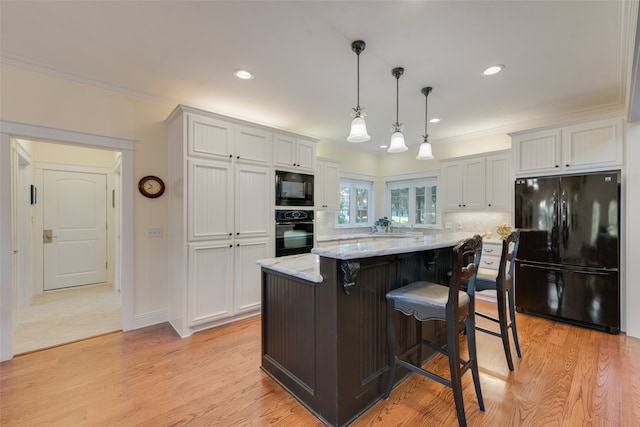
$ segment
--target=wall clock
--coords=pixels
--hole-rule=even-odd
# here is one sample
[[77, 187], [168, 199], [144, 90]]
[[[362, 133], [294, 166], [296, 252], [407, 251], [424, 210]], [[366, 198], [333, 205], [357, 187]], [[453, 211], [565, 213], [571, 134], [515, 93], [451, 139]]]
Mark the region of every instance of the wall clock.
[[159, 177], [153, 176], [146, 176], [140, 179], [138, 186], [140, 193], [146, 197], [151, 198], [155, 198], [159, 197], [163, 194], [165, 190], [165, 186], [163, 181]]

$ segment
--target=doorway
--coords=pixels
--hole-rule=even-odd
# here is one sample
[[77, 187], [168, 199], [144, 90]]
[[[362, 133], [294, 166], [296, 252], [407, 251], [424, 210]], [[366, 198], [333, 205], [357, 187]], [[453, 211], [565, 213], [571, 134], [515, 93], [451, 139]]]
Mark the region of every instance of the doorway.
[[[34, 247], [33, 252], [19, 250], [18, 254], [22, 264], [25, 258], [29, 259], [33, 281], [17, 280], [18, 294], [23, 296], [24, 302], [18, 306], [17, 322], [14, 327], [14, 355], [115, 331], [121, 330], [120, 294], [114, 279], [114, 244], [118, 229], [114, 226], [115, 210], [114, 168], [121, 154], [112, 151], [47, 142], [18, 139], [13, 144], [18, 157], [28, 156], [30, 169], [26, 179], [15, 178], [14, 194], [30, 193], [30, 200], [26, 207], [16, 211], [15, 220], [29, 225], [27, 233], [20, 226], [16, 231], [15, 240], [24, 246]], [[108, 204], [108, 194], [112, 194]]]
[[112, 287], [120, 289], [121, 304], [120, 317], [121, 330], [133, 330], [133, 183], [133, 141], [129, 140], [10, 122], [0, 121], [0, 244], [1, 248], [0, 255], [0, 360], [9, 360], [15, 352], [13, 343], [14, 328], [18, 320], [20, 294], [17, 283], [22, 271], [20, 267], [24, 259], [19, 253], [19, 231], [15, 213], [16, 197], [12, 192], [12, 184], [16, 177], [13, 169], [17, 167], [12, 155], [11, 144], [17, 138], [30, 140], [47, 141], [47, 143], [61, 143], [76, 147], [87, 147], [121, 153], [116, 163], [112, 165], [112, 170], [118, 181], [114, 188], [120, 189], [120, 196], [113, 199], [121, 203], [117, 220], [121, 230], [113, 241], [113, 252], [117, 258], [113, 263], [114, 270]]

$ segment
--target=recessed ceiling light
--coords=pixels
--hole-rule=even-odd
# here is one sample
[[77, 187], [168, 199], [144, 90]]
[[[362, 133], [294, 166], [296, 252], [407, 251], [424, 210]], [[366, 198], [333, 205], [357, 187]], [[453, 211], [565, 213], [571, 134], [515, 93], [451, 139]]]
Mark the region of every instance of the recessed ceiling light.
[[235, 69], [233, 73], [237, 78], [244, 79], [249, 79], [253, 78], [253, 76], [249, 71], [242, 69]]
[[433, 118], [428, 121], [431, 123], [437, 123], [441, 121], [441, 119], [436, 117]]
[[504, 65], [498, 64], [489, 67], [483, 71], [483, 75], [490, 76], [488, 75], [493, 75], [498, 73], [504, 69]]
[[380, 145], [379, 149], [380, 148], [383, 149], [387, 149], [388, 147], [388, 145]]

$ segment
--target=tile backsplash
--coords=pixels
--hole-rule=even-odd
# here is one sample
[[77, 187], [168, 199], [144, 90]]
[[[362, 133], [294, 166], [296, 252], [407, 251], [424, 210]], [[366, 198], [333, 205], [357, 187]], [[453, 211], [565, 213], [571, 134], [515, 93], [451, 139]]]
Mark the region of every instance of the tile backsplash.
[[[512, 216], [510, 212], [481, 212], [449, 212], [443, 214], [442, 230], [429, 230], [428, 233], [434, 233], [445, 231], [464, 231], [482, 233], [489, 231], [495, 234], [498, 225], [502, 223], [506, 223], [512, 226]], [[370, 231], [370, 227], [366, 227], [340, 228], [336, 227], [336, 213], [331, 211], [316, 211], [315, 221], [316, 227], [316, 234], [321, 236], [337, 234], [346, 234]], [[445, 228], [447, 225], [451, 225], [450, 229]]]

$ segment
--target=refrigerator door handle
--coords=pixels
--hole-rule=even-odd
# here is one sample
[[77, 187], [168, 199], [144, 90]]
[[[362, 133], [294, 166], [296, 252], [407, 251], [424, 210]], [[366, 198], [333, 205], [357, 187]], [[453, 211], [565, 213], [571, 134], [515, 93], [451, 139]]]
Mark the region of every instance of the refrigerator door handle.
[[580, 270], [574, 269], [570, 269], [555, 267], [550, 267], [531, 264], [521, 263], [521, 267], [526, 268], [534, 268], [540, 270], [550, 271], [553, 272], [570, 273], [590, 275], [596, 275], [607, 276], [611, 274], [609, 272], [595, 271]]

